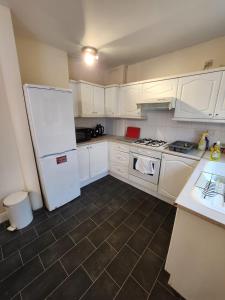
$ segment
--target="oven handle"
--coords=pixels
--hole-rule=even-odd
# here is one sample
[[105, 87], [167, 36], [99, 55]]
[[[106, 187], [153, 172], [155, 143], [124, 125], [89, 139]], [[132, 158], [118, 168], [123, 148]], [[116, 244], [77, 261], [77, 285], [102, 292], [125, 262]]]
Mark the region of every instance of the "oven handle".
[[161, 159], [150, 157], [152, 156], [143, 155], [137, 154], [139, 153], [130, 152], [130, 153], [132, 156], [132, 158], [140, 158], [138, 157], [142, 158], [140, 157], [145, 158], [147, 158], [145, 157], [151, 158], [152, 161], [159, 162], [161, 161]]

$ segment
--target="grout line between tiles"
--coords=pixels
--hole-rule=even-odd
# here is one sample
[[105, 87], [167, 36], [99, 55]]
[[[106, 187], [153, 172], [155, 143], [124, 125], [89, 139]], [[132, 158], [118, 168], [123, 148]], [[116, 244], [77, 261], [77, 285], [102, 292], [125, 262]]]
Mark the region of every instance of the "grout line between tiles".
[[68, 279], [69, 275], [63, 264], [60, 259], [56, 260], [59, 261], [59, 262], [61, 266], [65, 272], [67, 276]]
[[[149, 297], [149, 292], [137, 281], [135, 277], [131, 274], [130, 277], [137, 283], [140, 288], [141, 286], [141, 290], [142, 288], [147, 294]], [[129, 277], [125, 280], [127, 281], [129, 278]]]
[[[163, 220], [159, 226], [158, 227], [154, 234], [152, 236], [149, 242], [144, 249], [142, 253], [139, 257], [137, 261], [127, 276], [124, 282], [121, 286], [121, 287], [118, 291], [114, 298], [112, 299], [116, 299], [116, 297], [117, 297], [119, 293], [122, 289], [125, 283], [131, 275], [133, 271], [136, 267], [140, 261], [144, 254], [148, 248], [148, 247], [156, 234], [166, 218], [168, 214], [166, 214], [166, 215], [163, 219]], [[157, 277], [158, 277], [161, 271], [162, 266], [163, 268], [163, 263], [160, 269], [159, 273]], [[140, 283], [139, 283], [144, 290], [145, 290]]]

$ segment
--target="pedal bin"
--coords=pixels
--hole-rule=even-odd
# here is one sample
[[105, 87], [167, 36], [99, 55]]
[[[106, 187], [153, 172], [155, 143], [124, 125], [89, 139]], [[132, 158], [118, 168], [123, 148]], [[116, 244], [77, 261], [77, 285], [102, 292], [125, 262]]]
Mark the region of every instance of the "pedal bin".
[[11, 230], [16, 229], [21, 229], [25, 227], [29, 224], [30, 224], [33, 219], [33, 215], [29, 198], [28, 192], [24, 192], [20, 191], [22, 192], [17, 192], [12, 194], [8, 196], [3, 200], [3, 204], [7, 211], [11, 227], [7, 229]]

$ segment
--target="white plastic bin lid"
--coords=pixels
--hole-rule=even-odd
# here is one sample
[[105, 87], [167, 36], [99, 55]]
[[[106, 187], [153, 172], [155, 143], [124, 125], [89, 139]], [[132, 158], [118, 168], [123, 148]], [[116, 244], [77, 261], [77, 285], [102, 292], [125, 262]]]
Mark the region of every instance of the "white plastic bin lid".
[[24, 200], [28, 196], [28, 192], [24, 192], [20, 191], [22, 192], [16, 192], [12, 194], [11, 194], [4, 199], [3, 202], [4, 206], [8, 207], [18, 204]]

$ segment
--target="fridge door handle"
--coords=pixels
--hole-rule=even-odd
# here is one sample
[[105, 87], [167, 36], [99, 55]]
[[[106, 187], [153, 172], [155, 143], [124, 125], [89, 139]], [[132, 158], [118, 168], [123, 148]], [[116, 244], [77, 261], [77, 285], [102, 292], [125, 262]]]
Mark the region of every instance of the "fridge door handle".
[[77, 150], [78, 149], [75, 148], [65, 151], [57, 153], [53, 153], [46, 155], [45, 155], [40, 158], [46, 158], [51, 156], [62, 155], [69, 152]]

